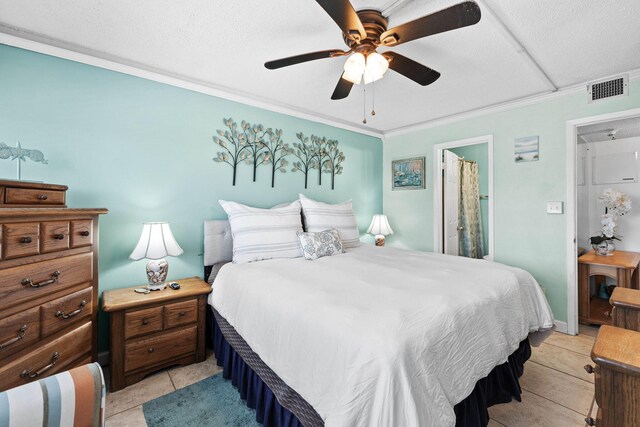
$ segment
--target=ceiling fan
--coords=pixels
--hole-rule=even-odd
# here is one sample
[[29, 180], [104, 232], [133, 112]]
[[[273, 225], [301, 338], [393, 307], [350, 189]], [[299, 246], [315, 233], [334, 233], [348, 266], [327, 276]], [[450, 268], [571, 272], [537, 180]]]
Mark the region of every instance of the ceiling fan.
[[425, 87], [440, 78], [440, 73], [400, 54], [388, 50], [379, 55], [377, 47], [393, 47], [413, 40], [475, 24], [480, 21], [481, 13], [479, 6], [474, 1], [467, 1], [387, 30], [388, 20], [379, 11], [368, 9], [356, 12], [349, 0], [315, 0], [342, 30], [344, 40], [349, 49], [345, 51], [341, 50], [327, 50], [308, 53], [270, 61], [264, 64], [267, 69], [276, 69], [300, 63], [321, 59], [348, 56], [344, 66], [344, 71], [331, 97], [335, 100], [346, 98], [354, 85], [363, 81], [365, 85], [381, 78], [389, 68], [399, 73]]

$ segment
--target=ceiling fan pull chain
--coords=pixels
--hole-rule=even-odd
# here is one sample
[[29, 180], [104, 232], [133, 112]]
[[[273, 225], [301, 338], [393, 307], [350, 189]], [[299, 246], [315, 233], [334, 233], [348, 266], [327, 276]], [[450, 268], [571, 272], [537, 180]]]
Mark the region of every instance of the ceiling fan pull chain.
[[365, 124], [367, 123], [366, 116], [366, 86], [363, 81], [363, 119], [362, 123]]
[[376, 81], [372, 82], [372, 108], [371, 115], [374, 116], [375, 116], [376, 112], [375, 111], [375, 82]]

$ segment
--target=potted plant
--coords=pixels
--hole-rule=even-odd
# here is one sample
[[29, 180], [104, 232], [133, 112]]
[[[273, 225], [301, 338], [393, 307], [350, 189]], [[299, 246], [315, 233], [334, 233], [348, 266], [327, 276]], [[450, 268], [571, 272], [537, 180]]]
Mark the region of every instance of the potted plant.
[[607, 256], [611, 256], [615, 249], [614, 239], [620, 241], [620, 236], [616, 236], [617, 228], [619, 217], [624, 216], [631, 208], [631, 199], [624, 193], [611, 189], [607, 189], [597, 199], [605, 205], [605, 214], [602, 215], [601, 222], [602, 227], [599, 235], [590, 237], [590, 242], [594, 251], [598, 255]]

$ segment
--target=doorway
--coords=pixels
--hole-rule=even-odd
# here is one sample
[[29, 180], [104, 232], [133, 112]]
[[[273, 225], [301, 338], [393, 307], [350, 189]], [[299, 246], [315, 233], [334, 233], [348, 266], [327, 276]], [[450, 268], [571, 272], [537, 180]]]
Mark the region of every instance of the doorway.
[[478, 137], [439, 144], [434, 145], [434, 252], [458, 255], [459, 250], [457, 246], [459, 239], [458, 233], [460, 229], [458, 209], [459, 202], [456, 198], [457, 178], [456, 173], [458, 169], [453, 165], [457, 165], [458, 159], [477, 163], [480, 184], [479, 199], [482, 221], [484, 254], [486, 259], [493, 260], [494, 256], [494, 232], [493, 209], [494, 204], [493, 187], [493, 135], [487, 135]]
[[[599, 207], [596, 199], [605, 187], [628, 193], [635, 192], [634, 186], [640, 186], [637, 182], [637, 168], [633, 177], [637, 156], [635, 152], [640, 152], [640, 137], [634, 139], [634, 135], [622, 129], [634, 123], [640, 123], [640, 109], [624, 111], [579, 119], [567, 122], [567, 301], [567, 317], [566, 334], [577, 335], [579, 331], [578, 288], [578, 264], [579, 248], [590, 249], [588, 238], [599, 230]], [[621, 222], [630, 238], [625, 237], [620, 249], [640, 252], [640, 247], [633, 246], [637, 239], [632, 236], [636, 231], [632, 224], [633, 217], [625, 215]], [[595, 298], [600, 290], [590, 284]], [[637, 216], [640, 221], [640, 212], [630, 212]], [[620, 167], [629, 162], [630, 168]], [[557, 330], [564, 332], [561, 323]], [[634, 144], [638, 144], [638, 150], [633, 148]], [[615, 167], [606, 167], [611, 162]]]

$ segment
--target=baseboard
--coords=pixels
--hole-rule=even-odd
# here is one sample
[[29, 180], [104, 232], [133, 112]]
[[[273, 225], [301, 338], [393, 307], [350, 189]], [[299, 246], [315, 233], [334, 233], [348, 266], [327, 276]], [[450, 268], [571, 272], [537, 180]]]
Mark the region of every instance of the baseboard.
[[105, 351], [103, 352], [99, 352], [98, 354], [98, 358], [97, 362], [102, 366], [100, 367], [105, 367], [109, 365], [109, 351]]
[[556, 331], [559, 332], [566, 334], [568, 333], [568, 326], [567, 322], [559, 321], [560, 320], [555, 320], [554, 322], [556, 326]]

